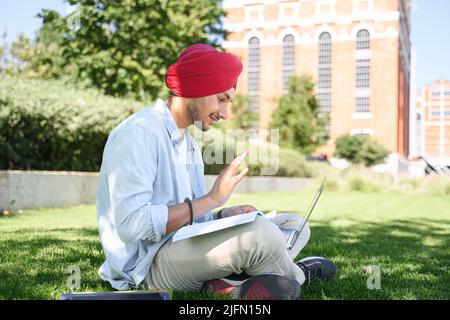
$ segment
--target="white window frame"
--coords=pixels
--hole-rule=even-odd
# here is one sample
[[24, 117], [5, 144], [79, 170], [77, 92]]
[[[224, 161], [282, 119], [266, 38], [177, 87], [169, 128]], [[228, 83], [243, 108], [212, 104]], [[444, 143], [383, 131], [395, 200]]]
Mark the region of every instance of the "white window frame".
[[[321, 17], [335, 16], [336, 14], [336, 0], [315, 0], [316, 10], [316, 16]], [[323, 13], [321, 9], [323, 5], [329, 5], [330, 7], [330, 12], [328, 13]]]
[[373, 119], [374, 117], [372, 112], [353, 112], [352, 115], [352, 119], [360, 120], [361, 119]]
[[[299, 3], [281, 3], [278, 5], [279, 11], [279, 19], [286, 19], [288, 20], [300, 18], [299, 17], [300, 10]], [[286, 9], [293, 9], [294, 12], [294, 16], [293, 17], [287, 16], [286, 15]]]
[[352, 134], [350, 135], [371, 135], [371, 136], [375, 135], [375, 130], [370, 128], [354, 128], [356, 129], [352, 129], [350, 133]]
[[[264, 10], [265, 6], [263, 5], [255, 5], [253, 6], [249, 6], [244, 8], [245, 14], [245, 22], [249, 23], [256, 22], [264, 22]], [[255, 20], [251, 20], [250, 18], [252, 14], [252, 13], [256, 12], [257, 14], [257, 19]]]
[[[353, 0], [353, 14], [364, 13], [373, 12], [373, 0]], [[361, 11], [360, 8], [360, 3], [363, 2], [368, 2], [368, 7], [367, 11]]]
[[[371, 98], [370, 96], [362, 95], [356, 95], [355, 98], [355, 110], [352, 115], [352, 118], [357, 119], [368, 119], [373, 117], [373, 115], [371, 111]], [[358, 98], [367, 98], [368, 100], [368, 111], [357, 111], [358, 106], [357, 104]]]

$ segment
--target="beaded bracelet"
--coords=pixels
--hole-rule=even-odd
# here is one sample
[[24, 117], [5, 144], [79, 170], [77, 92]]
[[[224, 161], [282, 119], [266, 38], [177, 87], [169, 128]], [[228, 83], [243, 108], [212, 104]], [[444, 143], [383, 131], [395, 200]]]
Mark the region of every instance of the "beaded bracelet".
[[193, 223], [193, 212], [192, 203], [190, 199], [188, 198], [187, 198], [183, 201], [187, 203], [189, 208], [190, 214], [190, 220], [189, 224], [192, 225]]

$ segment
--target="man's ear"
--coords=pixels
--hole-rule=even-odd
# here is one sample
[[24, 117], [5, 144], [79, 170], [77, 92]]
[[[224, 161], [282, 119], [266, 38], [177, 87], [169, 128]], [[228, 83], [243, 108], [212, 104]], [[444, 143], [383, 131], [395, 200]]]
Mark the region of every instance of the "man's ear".
[[197, 104], [195, 100], [197, 99], [193, 98], [182, 98], [183, 100], [183, 105], [187, 106], [186, 107], [186, 108], [190, 108], [191, 106], [191, 108], [195, 105]]

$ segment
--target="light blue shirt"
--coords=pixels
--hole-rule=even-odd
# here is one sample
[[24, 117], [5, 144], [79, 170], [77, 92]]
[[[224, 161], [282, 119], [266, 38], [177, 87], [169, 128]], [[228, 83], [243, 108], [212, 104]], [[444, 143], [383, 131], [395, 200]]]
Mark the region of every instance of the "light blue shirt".
[[[186, 129], [184, 135], [181, 134], [164, 100], [158, 99], [153, 108], [145, 108], [135, 113], [123, 121], [111, 132], [105, 145], [97, 190], [96, 204], [99, 233], [106, 260], [99, 269], [100, 278], [111, 283], [112, 287], [121, 290], [138, 287], [148, 273], [154, 258], [160, 247], [169, 240], [172, 235], [166, 233], [168, 218], [168, 206], [183, 202], [186, 197], [197, 198], [205, 194], [203, 161], [200, 148]], [[199, 222], [213, 219], [211, 211], [195, 221]], [[180, 155], [183, 139], [187, 139], [187, 154]]]

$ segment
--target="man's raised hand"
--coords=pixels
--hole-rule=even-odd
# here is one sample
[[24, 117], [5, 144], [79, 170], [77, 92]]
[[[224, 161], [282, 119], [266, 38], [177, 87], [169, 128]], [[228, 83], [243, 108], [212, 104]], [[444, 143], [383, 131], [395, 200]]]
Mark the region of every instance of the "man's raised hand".
[[245, 159], [248, 155], [248, 151], [246, 151], [236, 157], [227, 167], [223, 169], [217, 178], [210, 192], [209, 191], [209, 195], [216, 203], [217, 207], [223, 205], [230, 197], [235, 187], [244, 177], [248, 172], [248, 168], [243, 169], [241, 172], [238, 172], [240, 166]]

